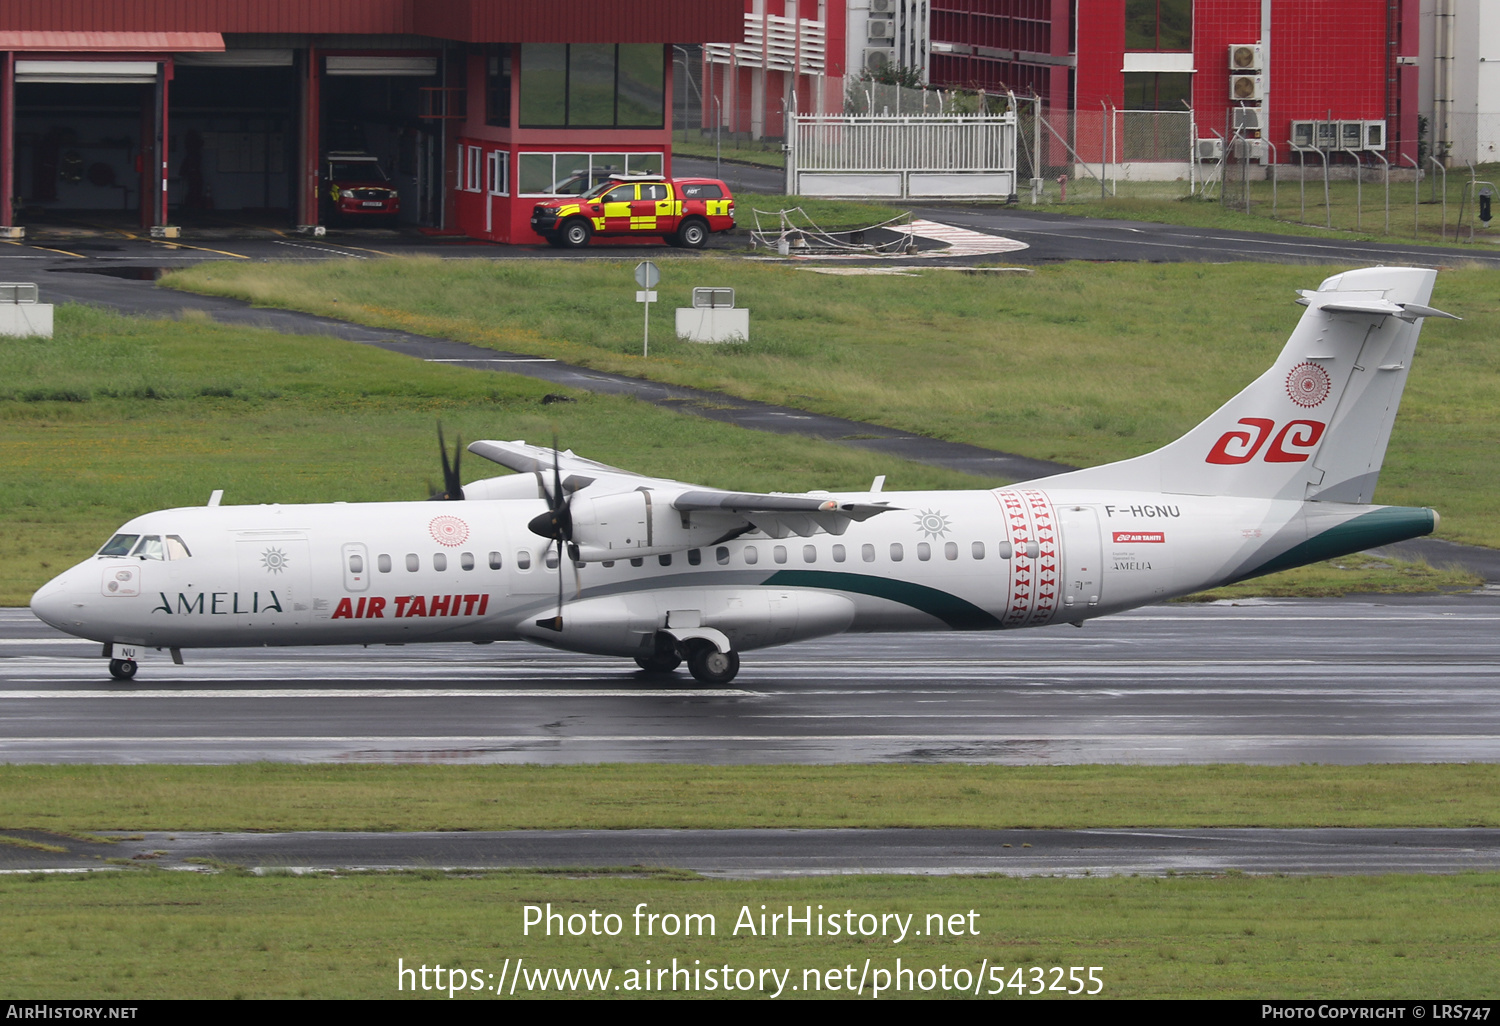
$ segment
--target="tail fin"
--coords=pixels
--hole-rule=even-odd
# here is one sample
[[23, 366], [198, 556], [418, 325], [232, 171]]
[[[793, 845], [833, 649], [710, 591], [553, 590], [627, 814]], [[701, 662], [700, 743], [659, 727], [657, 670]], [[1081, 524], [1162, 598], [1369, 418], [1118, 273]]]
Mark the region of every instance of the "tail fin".
[[1308, 307], [1273, 367], [1182, 438], [1142, 457], [1047, 478], [1047, 487], [1115, 488], [1173, 493], [1369, 503], [1373, 494], [1424, 316], [1450, 316], [1427, 306], [1437, 273], [1426, 269], [1374, 267], [1346, 272], [1326, 279], [1316, 292], [1302, 292], [1298, 302]]

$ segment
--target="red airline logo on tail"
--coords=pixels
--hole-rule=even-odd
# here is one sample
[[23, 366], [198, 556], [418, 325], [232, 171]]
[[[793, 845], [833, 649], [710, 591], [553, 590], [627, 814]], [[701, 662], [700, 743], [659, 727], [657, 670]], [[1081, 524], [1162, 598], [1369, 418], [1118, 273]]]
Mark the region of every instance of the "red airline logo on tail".
[[[1275, 421], [1264, 418], [1241, 418], [1238, 423], [1252, 430], [1232, 430], [1224, 433], [1213, 446], [1205, 461], [1211, 464], [1236, 465], [1248, 463], [1255, 458], [1275, 427]], [[1308, 420], [1294, 420], [1285, 424], [1275, 436], [1262, 459], [1269, 463], [1291, 463], [1307, 461], [1326, 428], [1326, 423]], [[1294, 449], [1309, 450], [1304, 452], [1289, 451], [1288, 446]]]

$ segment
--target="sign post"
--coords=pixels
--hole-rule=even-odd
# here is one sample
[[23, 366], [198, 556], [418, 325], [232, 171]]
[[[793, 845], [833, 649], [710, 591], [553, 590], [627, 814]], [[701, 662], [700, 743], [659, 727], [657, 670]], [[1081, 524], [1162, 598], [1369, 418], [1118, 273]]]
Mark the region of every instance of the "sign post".
[[660, 271], [652, 261], [643, 261], [636, 266], [634, 274], [635, 279], [640, 288], [636, 293], [636, 301], [644, 305], [643, 358], [649, 356], [649, 305], [657, 300], [657, 295], [654, 289], [660, 280]]

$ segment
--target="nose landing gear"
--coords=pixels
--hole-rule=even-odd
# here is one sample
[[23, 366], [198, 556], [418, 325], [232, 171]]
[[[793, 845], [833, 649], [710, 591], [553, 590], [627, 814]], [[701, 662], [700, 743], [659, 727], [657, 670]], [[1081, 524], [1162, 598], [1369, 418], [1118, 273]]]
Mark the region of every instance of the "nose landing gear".
[[109, 671], [112, 677], [117, 680], [126, 681], [133, 679], [138, 669], [138, 664], [133, 660], [112, 658], [109, 662]]

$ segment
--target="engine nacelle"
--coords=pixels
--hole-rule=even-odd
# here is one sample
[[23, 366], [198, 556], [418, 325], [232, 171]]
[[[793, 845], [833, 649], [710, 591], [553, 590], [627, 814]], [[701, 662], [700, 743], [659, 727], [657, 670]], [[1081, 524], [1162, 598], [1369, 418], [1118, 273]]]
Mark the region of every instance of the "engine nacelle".
[[684, 514], [672, 508], [666, 498], [656, 496], [646, 488], [591, 497], [584, 492], [576, 493], [571, 500], [572, 539], [578, 547], [578, 558], [586, 562], [626, 559], [673, 552], [710, 545], [725, 533], [724, 517], [699, 514]]

